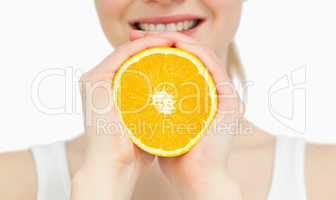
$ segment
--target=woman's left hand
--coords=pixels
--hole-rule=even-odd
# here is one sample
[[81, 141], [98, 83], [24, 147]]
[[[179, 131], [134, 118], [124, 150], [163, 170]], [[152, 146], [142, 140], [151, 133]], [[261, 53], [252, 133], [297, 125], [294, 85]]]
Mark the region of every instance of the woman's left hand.
[[[208, 199], [215, 200], [220, 200], [224, 199], [237, 200], [242, 198], [238, 186], [232, 178], [230, 178], [227, 167], [227, 161], [230, 150], [230, 146], [233, 135], [237, 134], [239, 127], [240, 120], [243, 118], [244, 108], [243, 104], [240, 99], [227, 72], [226, 63], [219, 59], [213, 50], [202, 45], [193, 39], [180, 33], [146, 33], [148, 34], [154, 34], [158, 37], [163, 37], [172, 40], [175, 47], [183, 49], [193, 53], [199, 57], [204, 63], [212, 75], [217, 87], [218, 97], [218, 112], [207, 133], [203, 135], [201, 140], [195, 145], [191, 151], [186, 154], [179, 157], [169, 158], [159, 158], [160, 166], [165, 175], [176, 189], [181, 195], [183, 199], [198, 200]], [[140, 33], [134, 33], [132, 39], [137, 39], [144, 35]]]

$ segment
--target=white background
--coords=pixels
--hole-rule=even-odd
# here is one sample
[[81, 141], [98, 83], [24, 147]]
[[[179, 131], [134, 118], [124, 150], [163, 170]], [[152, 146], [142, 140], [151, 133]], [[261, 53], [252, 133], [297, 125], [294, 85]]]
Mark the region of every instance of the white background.
[[[71, 1], [62, 0], [54, 1], [37, 0], [23, 1], [12, 0], [0, 2], [0, 115], [1, 119], [0, 134], [0, 151], [14, 150], [37, 144], [46, 143], [73, 138], [83, 131], [80, 110], [80, 101], [78, 92], [71, 93], [73, 85], [69, 80], [76, 82], [76, 77], [96, 64], [112, 51], [100, 29], [92, 1], [75, 0]], [[336, 16], [333, 1], [322, 0], [316, 1], [294, 0], [250, 0], [245, 5], [240, 29], [236, 38], [250, 83], [247, 105], [247, 117], [259, 126], [274, 134], [301, 135], [314, 142], [336, 142], [335, 104], [336, 100], [335, 93], [336, 43], [335, 39], [336, 31], [334, 20]], [[47, 114], [33, 103], [32, 94], [36, 87], [32, 88], [41, 75], [50, 73], [59, 74], [43, 79], [40, 85], [40, 100], [47, 106], [57, 107], [66, 104], [67, 106], [63, 114]], [[270, 104], [271, 87], [276, 88], [286, 87], [294, 75], [294, 83], [302, 83], [292, 88], [288, 88], [273, 95]], [[293, 90], [298, 87], [302, 89]]]

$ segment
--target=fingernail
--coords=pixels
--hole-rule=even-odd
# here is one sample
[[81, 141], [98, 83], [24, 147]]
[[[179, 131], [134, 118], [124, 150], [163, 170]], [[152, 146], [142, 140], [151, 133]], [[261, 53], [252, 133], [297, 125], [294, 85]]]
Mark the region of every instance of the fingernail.
[[145, 36], [145, 32], [137, 30], [131, 30], [129, 37], [129, 38], [131, 41], [141, 38]]

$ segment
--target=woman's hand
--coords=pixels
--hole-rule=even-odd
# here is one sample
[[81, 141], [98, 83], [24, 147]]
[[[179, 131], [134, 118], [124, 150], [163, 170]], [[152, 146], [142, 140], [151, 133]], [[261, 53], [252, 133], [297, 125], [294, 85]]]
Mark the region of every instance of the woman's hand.
[[171, 46], [170, 40], [162, 38], [149, 37], [145, 37], [136, 41], [125, 44], [119, 47], [101, 63], [96, 67], [82, 76], [80, 81], [84, 115], [85, 132], [87, 139], [87, 150], [85, 156], [84, 163], [72, 180], [72, 200], [90, 200], [94, 199], [105, 200], [125, 200], [130, 199], [136, 179], [143, 169], [152, 162], [154, 157], [144, 152], [131, 143], [126, 134], [123, 127], [119, 121], [113, 101], [112, 92], [112, 79], [118, 67], [130, 56], [146, 48], [157, 46]]
[[[182, 156], [174, 158], [159, 158], [160, 166], [164, 173], [173, 185], [178, 191], [184, 199], [197, 200], [203, 200], [207, 199], [216, 200], [228, 199], [232, 200], [241, 199], [239, 188], [229, 176], [227, 168], [227, 160], [230, 150], [230, 146], [233, 135], [236, 134], [239, 128], [239, 123], [243, 116], [244, 111], [244, 107], [228, 75], [225, 62], [218, 59], [214, 51], [199, 44], [191, 38], [178, 33], [161, 33], [159, 34], [153, 34], [157, 37], [166, 38], [172, 41], [174, 46], [191, 52], [198, 56], [205, 64], [212, 75], [216, 84], [219, 98], [218, 112], [211, 126], [207, 132], [201, 139], [197, 145], [189, 152]], [[133, 39], [141, 38], [143, 36], [135, 33]]]

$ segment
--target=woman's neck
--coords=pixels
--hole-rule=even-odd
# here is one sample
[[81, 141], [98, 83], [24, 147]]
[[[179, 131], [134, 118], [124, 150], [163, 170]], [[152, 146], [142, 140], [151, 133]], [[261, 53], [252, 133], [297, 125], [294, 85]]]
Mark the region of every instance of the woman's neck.
[[233, 150], [241, 150], [245, 149], [258, 148], [266, 145], [270, 145], [274, 144], [276, 138], [272, 135], [257, 127], [251, 122], [244, 118], [237, 126], [240, 126], [237, 128], [239, 128], [237, 133], [234, 137], [232, 146]]

